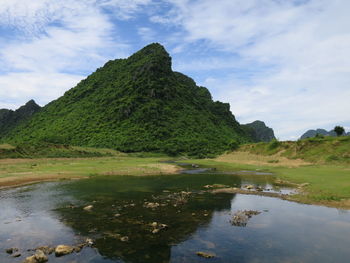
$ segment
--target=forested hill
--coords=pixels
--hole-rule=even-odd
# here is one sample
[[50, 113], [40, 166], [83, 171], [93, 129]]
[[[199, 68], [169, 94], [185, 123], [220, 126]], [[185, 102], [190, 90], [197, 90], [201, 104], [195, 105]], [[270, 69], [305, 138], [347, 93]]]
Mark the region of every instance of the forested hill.
[[37, 112], [42, 108], [40, 106], [36, 104], [34, 100], [30, 100], [24, 105], [14, 111], [6, 109], [0, 109], [0, 138], [5, 136], [9, 133], [15, 128], [22, 123], [26, 122], [28, 120]]
[[206, 155], [219, 153], [227, 149], [230, 142], [234, 140], [241, 142], [251, 141], [250, 137], [242, 128], [230, 111], [229, 104], [213, 101], [211, 95], [207, 89], [199, 86], [190, 78], [180, 73], [171, 71], [171, 58], [161, 44], [154, 43], [147, 46], [126, 59], [116, 59], [109, 62], [68, 91], [61, 97], [45, 106], [29, 121], [19, 126], [1, 141], [10, 143], [31, 142], [45, 141], [51, 143], [112, 148], [125, 152], [148, 151], [164, 152], [170, 154], [185, 153], [191, 155]]

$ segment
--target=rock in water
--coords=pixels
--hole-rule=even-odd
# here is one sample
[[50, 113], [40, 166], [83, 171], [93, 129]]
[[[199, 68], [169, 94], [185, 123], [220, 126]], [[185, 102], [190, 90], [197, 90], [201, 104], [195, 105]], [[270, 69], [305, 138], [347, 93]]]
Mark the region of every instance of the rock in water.
[[94, 240], [90, 238], [87, 238], [86, 241], [85, 240], [87, 246], [91, 246], [94, 245]]
[[245, 188], [249, 190], [255, 189], [254, 188], [254, 186], [252, 185], [246, 185]]
[[200, 252], [196, 252], [197, 255], [204, 258], [214, 258], [215, 256], [215, 254], [211, 253], [204, 252], [198, 251]]
[[40, 250], [46, 254], [46, 255], [51, 254], [55, 251], [55, 248], [47, 246], [42, 246], [38, 247], [34, 250]]
[[120, 238], [120, 241], [124, 242], [128, 242], [129, 241], [129, 237], [128, 236], [124, 236]]
[[43, 251], [39, 250], [37, 250], [35, 254], [32, 256], [26, 258], [23, 262], [24, 263], [44, 263], [48, 261], [48, 257], [45, 255]]
[[25, 263], [37, 263], [36, 258], [35, 260], [35, 255], [28, 257], [22, 262]]
[[74, 251], [74, 247], [73, 247], [66, 245], [58, 245], [55, 250], [55, 253], [56, 257], [63, 256], [69, 254], [70, 254]]
[[34, 256], [35, 256], [37, 263], [43, 263], [48, 261], [48, 257], [45, 255], [43, 251], [39, 250], [38, 250]]
[[85, 211], [91, 211], [93, 209], [93, 205], [89, 205], [83, 208]]
[[144, 205], [144, 207], [154, 209], [160, 206], [160, 204], [156, 202], [152, 203], [154, 202], [145, 202]]
[[6, 248], [6, 253], [11, 254], [12, 254], [18, 251], [18, 248], [8, 248], [7, 250]]
[[231, 221], [230, 221], [232, 225], [236, 226], [245, 227], [247, 224], [249, 220], [252, 216], [260, 214], [262, 212], [251, 210], [246, 210], [242, 211], [238, 211], [232, 216]]

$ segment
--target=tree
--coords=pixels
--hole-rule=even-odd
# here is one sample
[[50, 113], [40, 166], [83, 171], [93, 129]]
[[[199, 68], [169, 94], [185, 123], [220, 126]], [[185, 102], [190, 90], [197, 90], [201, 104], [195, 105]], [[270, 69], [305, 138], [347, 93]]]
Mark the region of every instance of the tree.
[[268, 149], [271, 150], [275, 149], [279, 146], [280, 146], [281, 143], [276, 139], [274, 139], [270, 141], [268, 145]]
[[324, 135], [323, 135], [319, 133], [318, 132], [315, 136], [315, 138], [320, 138], [320, 139], [324, 138]]
[[338, 136], [342, 136], [340, 135], [344, 134], [345, 131], [343, 127], [341, 126], [335, 126], [334, 131], [337, 135]]
[[237, 140], [233, 139], [229, 142], [229, 146], [228, 144], [230, 150], [233, 151], [237, 150], [239, 147], [239, 142], [238, 144]]

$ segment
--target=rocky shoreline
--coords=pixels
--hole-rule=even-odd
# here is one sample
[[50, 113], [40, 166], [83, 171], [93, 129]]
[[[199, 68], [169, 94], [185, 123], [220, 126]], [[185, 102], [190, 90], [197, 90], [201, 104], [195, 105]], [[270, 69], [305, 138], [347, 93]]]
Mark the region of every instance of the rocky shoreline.
[[[72, 246], [68, 245], [58, 245], [54, 247], [46, 246], [42, 246], [32, 249], [28, 249], [27, 252], [32, 252], [32, 255], [25, 258], [22, 262], [25, 263], [44, 263], [48, 261], [49, 260], [48, 256], [54, 253], [56, 257], [59, 257], [71, 254], [80, 252], [84, 247], [93, 247], [94, 243], [93, 239], [87, 238], [85, 242], [75, 245]], [[10, 255], [14, 258], [22, 257], [22, 253], [21, 253], [19, 248], [8, 248], [7, 250], [6, 248], [6, 253]]]

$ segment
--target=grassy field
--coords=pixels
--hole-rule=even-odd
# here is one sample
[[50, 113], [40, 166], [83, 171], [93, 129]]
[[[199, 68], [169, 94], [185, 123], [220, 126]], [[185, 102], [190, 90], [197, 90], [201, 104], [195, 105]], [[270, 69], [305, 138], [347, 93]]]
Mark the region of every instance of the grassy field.
[[[297, 184], [309, 184], [302, 188], [300, 194], [293, 197], [295, 201], [332, 206], [350, 209], [350, 165], [349, 161], [350, 149], [350, 137], [341, 137], [339, 138], [315, 138], [294, 142], [282, 142], [260, 143], [241, 146], [239, 150], [231, 153], [225, 154], [213, 159], [190, 159], [182, 162], [196, 163], [205, 166], [211, 166], [223, 171], [242, 170], [262, 170], [272, 172], [276, 178], [282, 180]], [[48, 149], [44, 147], [14, 147], [10, 145], [0, 145], [0, 188], [28, 183], [49, 180], [81, 178], [102, 175], [127, 175], [172, 174], [179, 171], [179, 166], [162, 162], [171, 158], [157, 154], [143, 153], [125, 154], [113, 150], [51, 145]], [[48, 157], [71, 157], [69, 158], [39, 158], [35, 156], [44, 156], [48, 153]], [[28, 158], [35, 149], [40, 151], [33, 155], [35, 159]], [[5, 158], [14, 154], [17, 158]], [[18, 158], [22, 156], [27, 158]]]
[[292, 160], [279, 156], [265, 156], [252, 154], [245, 152], [235, 152], [230, 154], [226, 154], [214, 159], [205, 159], [193, 160], [187, 161], [199, 164], [203, 166], [214, 167], [222, 171], [243, 170], [255, 170], [272, 172], [276, 176], [276, 180], [282, 180], [297, 184], [303, 184], [307, 183], [308, 185], [302, 188], [300, 194], [294, 196], [293, 200], [305, 203], [317, 204], [350, 209], [350, 166], [346, 164], [339, 164], [335, 165], [325, 164], [316, 164], [308, 163], [302, 160]]
[[81, 178], [102, 175], [128, 175], [171, 174], [175, 173], [180, 169], [176, 166], [171, 164], [161, 163], [169, 158], [165, 157], [141, 157], [119, 156], [117, 157], [80, 158], [53, 158], [31, 159], [6, 159], [0, 160], [0, 187], [6, 187], [41, 181], [49, 180]]
[[44, 143], [39, 143], [35, 144], [22, 144], [14, 146], [9, 144], [0, 144], [0, 159], [17, 158], [29, 158], [27, 159], [36, 158], [66, 158], [89, 157], [95, 157], [118, 156], [126, 156], [126, 154], [117, 151], [112, 149], [108, 149], [87, 147], [83, 147], [63, 145], [52, 144]]
[[289, 159], [300, 159], [309, 162], [323, 164], [346, 164], [350, 165], [350, 136], [333, 137], [327, 136], [325, 137], [317, 137], [296, 141], [285, 141], [281, 142], [277, 141], [273, 141], [269, 143], [257, 143], [244, 145], [240, 147], [240, 151], [252, 153], [265, 156], [278, 156], [285, 157]]

